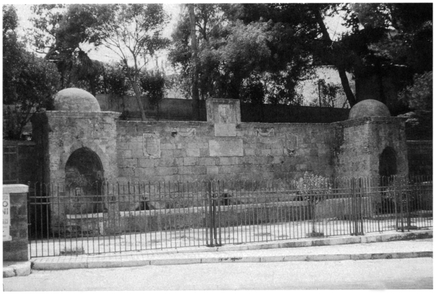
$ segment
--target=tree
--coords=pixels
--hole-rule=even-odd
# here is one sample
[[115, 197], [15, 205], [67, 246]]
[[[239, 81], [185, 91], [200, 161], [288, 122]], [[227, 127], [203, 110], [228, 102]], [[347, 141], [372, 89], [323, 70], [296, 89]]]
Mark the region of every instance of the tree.
[[18, 42], [15, 30], [18, 24], [15, 9], [11, 6], [3, 6], [3, 73], [3, 103], [5, 110], [4, 137], [11, 139], [20, 139], [23, 129], [29, 121], [34, 112], [43, 107], [49, 109], [52, 105], [52, 95], [56, 93], [59, 89], [59, 76], [53, 64], [35, 56], [27, 52], [23, 44]]
[[408, 138], [424, 139], [432, 139], [432, 113], [433, 85], [432, 72], [426, 72], [422, 74], [415, 74], [413, 85], [408, 86], [399, 93], [399, 99], [408, 105], [411, 111], [400, 116], [407, 118], [406, 122]]
[[17, 35], [15, 31], [18, 25], [18, 17], [15, 8], [11, 5], [3, 5], [3, 29], [2, 34], [3, 46], [3, 102], [10, 100], [13, 101], [16, 97], [14, 80], [20, 68], [20, 64], [22, 60], [23, 48], [22, 44], [19, 43], [17, 39]]
[[[223, 14], [222, 5], [214, 4], [191, 4], [183, 7], [180, 19], [172, 35], [173, 43], [169, 55], [169, 59], [180, 74], [180, 85], [182, 90], [193, 99], [193, 103], [195, 103], [197, 92], [200, 99], [204, 100], [207, 97], [215, 96], [220, 97], [219, 93], [215, 95], [214, 91], [218, 88], [215, 82], [219, 79], [218, 72], [219, 58], [213, 50], [217, 48], [216, 40], [223, 36], [224, 19]], [[193, 88], [197, 88], [196, 92]]]
[[121, 117], [124, 118], [128, 115], [125, 109], [125, 98], [130, 88], [127, 81], [126, 77], [121, 64], [117, 64], [115, 65], [105, 65], [103, 73], [103, 80], [102, 93], [109, 94], [109, 98], [116, 100], [121, 100], [122, 113]]
[[327, 199], [328, 195], [332, 193], [332, 188], [330, 183], [328, 179], [322, 176], [313, 174], [306, 171], [303, 176], [296, 182], [296, 186], [299, 193], [309, 204], [311, 210], [312, 224], [312, 231], [310, 236], [315, 237], [323, 234], [316, 231], [316, 222], [317, 218], [316, 211], [316, 205], [323, 201]]
[[100, 13], [99, 17], [96, 17], [96, 12], [99, 8], [95, 5], [49, 5], [44, 4], [31, 6], [35, 15], [32, 19], [34, 26], [29, 35], [33, 37], [33, 45], [37, 53], [42, 54], [45, 59], [55, 63], [61, 76], [61, 80], [62, 88], [74, 86], [85, 88], [94, 95], [98, 92], [98, 80], [103, 68], [100, 62], [91, 60], [83, 48], [83, 44], [99, 44], [99, 35], [95, 32], [95, 28], [102, 22], [106, 21], [105, 14]]
[[[352, 29], [351, 33], [343, 37], [341, 42], [346, 43], [355, 56], [354, 60], [350, 60], [352, 69], [357, 76], [374, 75], [378, 77], [378, 85], [374, 85], [378, 88], [380, 98], [383, 102], [387, 103], [383, 87], [382, 77], [388, 75], [390, 71], [402, 72], [401, 76], [397, 77], [397, 90], [411, 83], [414, 74], [432, 70], [432, 3], [361, 3], [344, 5], [344, 8], [347, 12], [347, 24]], [[392, 113], [401, 113], [405, 109], [400, 105], [389, 105]]]
[[141, 75], [140, 80], [141, 87], [144, 93], [148, 98], [151, 106], [157, 110], [159, 118], [159, 105], [164, 97], [165, 83], [166, 80], [163, 74], [158, 71], [153, 72], [147, 72]]
[[[245, 23], [237, 17], [241, 9], [238, 5], [220, 4], [209, 5], [205, 4], [194, 5], [196, 29], [196, 38], [198, 50], [197, 62], [199, 95], [202, 100], [208, 97], [219, 97], [241, 99], [248, 92], [242, 88], [255, 83], [260, 78], [262, 82], [281, 79], [288, 85], [296, 85], [295, 79], [290, 77], [291, 73], [300, 77], [301, 71], [285, 71], [291, 67], [296, 68], [300, 64], [295, 59], [290, 62], [277, 62], [277, 48], [270, 46], [286, 39], [279, 36], [281, 32], [279, 26], [274, 27], [268, 22], [249, 22]], [[170, 59], [179, 71], [186, 86], [191, 87], [194, 60], [193, 51], [190, 45], [192, 27], [188, 13], [184, 12], [173, 35], [174, 44], [170, 54]], [[294, 94], [287, 86], [281, 87], [265, 87], [265, 94], [260, 101], [265, 103], [265, 97], [271, 97], [272, 103], [280, 101], [276, 94]]]
[[[327, 83], [324, 79], [321, 79], [317, 80], [317, 85], [318, 98], [314, 99], [310, 105], [314, 106], [325, 107], [330, 107], [332, 108], [336, 106], [335, 104], [337, 96], [341, 91], [342, 93], [342, 88], [338, 85], [337, 84]], [[345, 103], [343, 107], [344, 107], [346, 103]]]
[[166, 22], [166, 15], [161, 4], [130, 4], [128, 5], [99, 5], [100, 13], [105, 15], [109, 14], [105, 21], [100, 24], [95, 30], [100, 36], [102, 45], [103, 45], [118, 55], [128, 81], [133, 89], [141, 115], [142, 120], [146, 119], [144, 110], [141, 99], [140, 77], [141, 73], [148, 61], [148, 57], [153, 56], [155, 52], [168, 46], [170, 41], [160, 35]]

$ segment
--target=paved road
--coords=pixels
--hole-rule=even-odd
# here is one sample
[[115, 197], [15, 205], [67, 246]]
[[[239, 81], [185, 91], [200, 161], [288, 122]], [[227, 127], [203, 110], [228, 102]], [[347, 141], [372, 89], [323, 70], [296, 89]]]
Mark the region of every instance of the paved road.
[[279, 290], [300, 289], [433, 289], [433, 258], [414, 258], [412, 259], [398, 259], [322, 262], [286, 262], [264, 263], [231, 263], [136, 267], [124, 268], [82, 269], [58, 271], [35, 271], [29, 276], [3, 279], [3, 291], [57, 291], [68, 290], [73, 291], [114, 290], [121, 291], [144, 290], [264, 290], [275, 289]]

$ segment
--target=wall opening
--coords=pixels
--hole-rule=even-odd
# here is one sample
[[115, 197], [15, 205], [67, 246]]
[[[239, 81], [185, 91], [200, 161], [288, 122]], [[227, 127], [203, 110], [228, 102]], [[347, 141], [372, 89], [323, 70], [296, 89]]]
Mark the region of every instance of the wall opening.
[[103, 192], [103, 186], [104, 172], [100, 158], [95, 152], [88, 148], [84, 147], [73, 152], [70, 156], [66, 164], [65, 170], [66, 178], [65, 177], [66, 191], [68, 196], [68, 204], [66, 208], [66, 214], [81, 214], [102, 212], [104, 208], [101, 200]]
[[379, 175], [384, 178], [388, 178], [397, 174], [397, 158], [396, 153], [394, 149], [390, 147], [386, 147], [381, 154], [379, 160]]

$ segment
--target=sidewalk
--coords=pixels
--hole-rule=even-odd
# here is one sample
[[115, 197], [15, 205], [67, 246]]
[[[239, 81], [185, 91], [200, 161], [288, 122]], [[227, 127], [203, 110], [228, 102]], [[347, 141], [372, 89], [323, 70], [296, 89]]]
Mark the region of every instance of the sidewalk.
[[86, 268], [121, 267], [153, 265], [167, 265], [228, 262], [268, 262], [291, 261], [322, 261], [345, 260], [379, 259], [402, 258], [433, 257], [432, 229], [419, 231], [402, 233], [398, 232], [372, 233], [364, 236], [354, 236], [318, 238], [277, 242], [236, 245], [227, 245], [220, 247], [204, 247], [158, 250], [150, 250], [138, 252], [130, 252], [93, 255], [65, 256], [35, 258], [31, 260], [33, 270], [56, 270]]

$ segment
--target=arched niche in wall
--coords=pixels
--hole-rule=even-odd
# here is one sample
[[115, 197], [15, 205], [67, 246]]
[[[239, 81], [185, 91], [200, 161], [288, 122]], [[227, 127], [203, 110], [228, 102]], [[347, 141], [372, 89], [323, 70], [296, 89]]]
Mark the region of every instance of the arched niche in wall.
[[382, 152], [380, 155], [379, 160], [379, 174], [383, 182], [383, 179], [388, 179], [393, 176], [397, 174], [397, 155], [395, 150], [391, 147], [386, 147]]
[[67, 161], [65, 169], [65, 181], [68, 198], [68, 204], [66, 208], [66, 214], [81, 214], [102, 212], [104, 208], [101, 199], [103, 192], [102, 186], [104, 177], [104, 172], [101, 160], [95, 152], [88, 148], [83, 147], [74, 151], [70, 156]]

